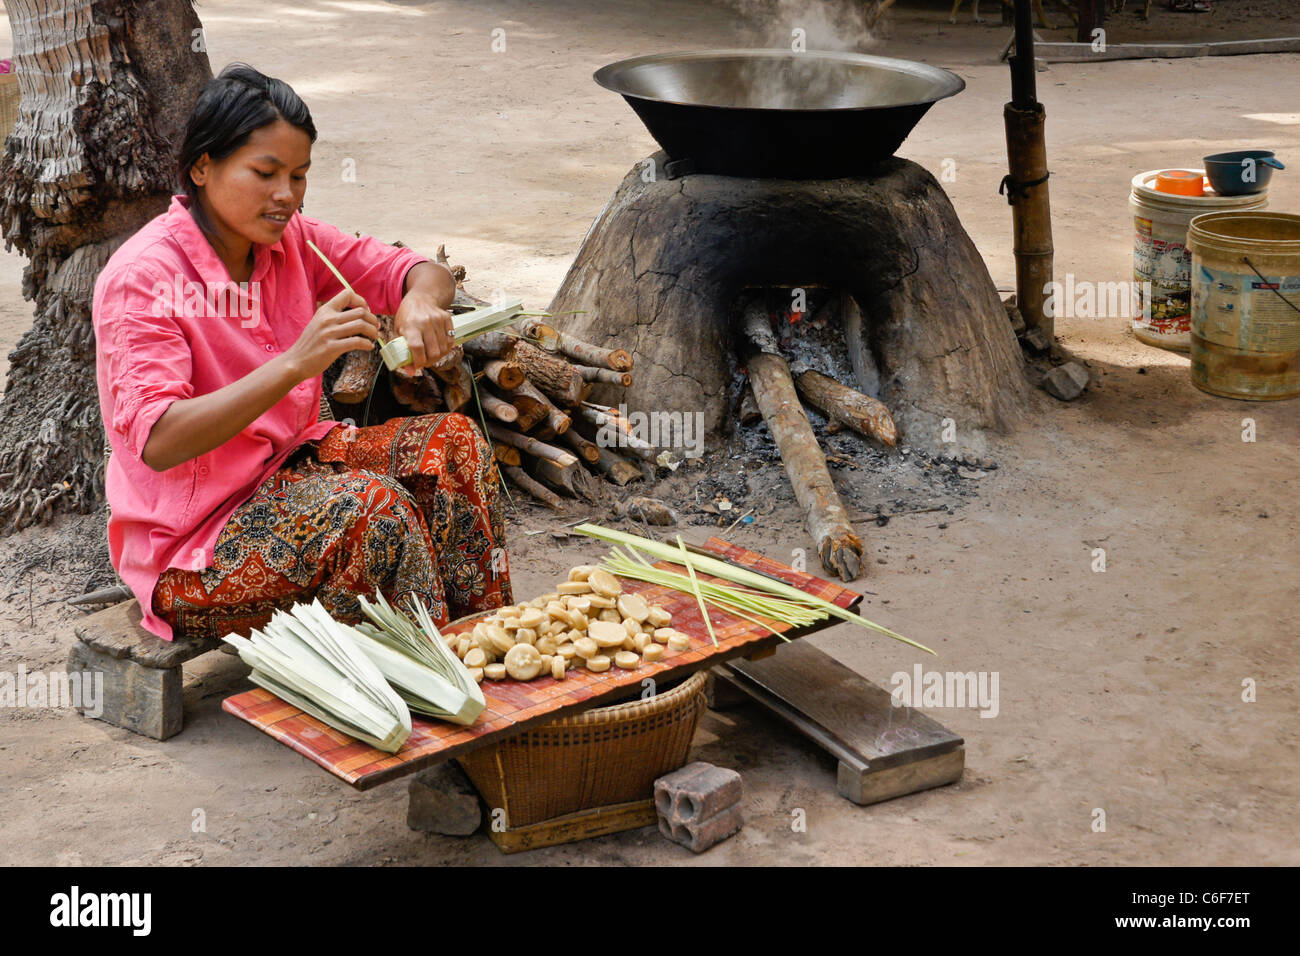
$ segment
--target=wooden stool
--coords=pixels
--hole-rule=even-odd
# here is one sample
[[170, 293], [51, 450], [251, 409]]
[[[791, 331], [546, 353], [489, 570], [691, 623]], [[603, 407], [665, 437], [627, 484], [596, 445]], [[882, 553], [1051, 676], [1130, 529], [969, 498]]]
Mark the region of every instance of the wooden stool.
[[161, 640], [141, 626], [141, 610], [136, 600], [129, 600], [88, 616], [74, 626], [77, 641], [70, 652], [67, 671], [102, 672], [104, 681], [101, 720], [160, 741], [178, 734], [183, 726], [182, 663], [221, 646], [220, 639], [180, 639], [170, 642]]

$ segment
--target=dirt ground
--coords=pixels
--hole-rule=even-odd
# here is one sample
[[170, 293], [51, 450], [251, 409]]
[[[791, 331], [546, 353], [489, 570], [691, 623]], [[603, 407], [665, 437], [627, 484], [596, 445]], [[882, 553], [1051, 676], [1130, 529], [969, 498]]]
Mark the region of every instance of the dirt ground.
[[[855, 463], [836, 472], [843, 493], [862, 513], [951, 505], [952, 514], [920, 513], [861, 525], [869, 550], [864, 613], [937, 649], [926, 669], [998, 672], [1002, 694], [996, 719], [958, 708], [929, 711], [966, 740], [966, 773], [959, 784], [860, 809], [835, 795], [834, 762], [754, 707], [707, 715], [693, 754], [745, 774], [745, 830], [699, 860], [712, 864], [1300, 864], [1297, 684], [1300, 402], [1257, 404], [1211, 398], [1189, 385], [1187, 358], [1137, 344], [1121, 320], [1058, 319], [1061, 342], [1090, 362], [1095, 380], [1084, 400], [1066, 406], [1038, 393], [1023, 426], [992, 441], [997, 469], [967, 480], [918, 457], [882, 456], [839, 436]], [[507, 290], [535, 308], [548, 304], [589, 226], [628, 168], [657, 148], [623, 101], [592, 83], [591, 71], [618, 58], [660, 50], [786, 44], [792, 25], [809, 24], [809, 48], [840, 46], [945, 64], [968, 80], [966, 92], [933, 108], [900, 151], [938, 175], [950, 159], [958, 175], [946, 188], [1000, 289], [1013, 281], [1009, 208], [996, 192], [1005, 162], [1001, 113], [1009, 78], [995, 57], [1007, 35], [988, 0], [985, 25], [947, 23], [947, 2], [900, 4], [870, 44], [841, 25], [836, 43], [821, 28], [835, 19], [787, 4], [507, 2], [459, 3], [229, 0], [199, 7], [214, 67], [239, 58], [290, 81], [311, 106], [319, 131], [306, 210], [331, 222], [431, 252], [441, 243], [470, 270], [470, 289]], [[485, 840], [430, 837], [406, 829], [404, 782], [361, 794], [220, 710], [221, 698], [246, 685], [239, 661], [212, 653], [187, 670], [187, 726], [180, 736], [161, 744], [58, 709], [0, 712], [3, 826], [0, 862], [99, 864], [695, 863], [696, 858], [647, 829], [505, 859]], [[1300, 165], [1300, 55], [1055, 65], [1037, 77], [1048, 120], [1057, 276], [1109, 282], [1131, 277], [1130, 177], [1240, 146], [1263, 146]], [[68, 519], [0, 541], [0, 670], [61, 668], [75, 615], [60, 602], [96, 579], [101, 527], [92, 518]], [[758, 451], [714, 450], [707, 464], [689, 465], [657, 489], [682, 510], [687, 538], [700, 541], [712, 530], [693, 502], [721, 488], [758, 519], [729, 533], [734, 540], [782, 559], [807, 542], [780, 467]], [[560, 569], [601, 552], [592, 542], [549, 534], [565, 521], [524, 505], [512, 515], [509, 540], [517, 595], [537, 594]], [[1211, 17], [1156, 12], [1148, 26], [1125, 13], [1119, 26], [1135, 36], [1186, 39], [1196, 21], [1207, 38], [1300, 34], [1292, 3], [1243, 21], [1246, 3], [1224, 0]], [[840, 626], [810, 640], [880, 685], [922, 658], [908, 648]], [[31, 315], [20, 293], [21, 257], [0, 257], [0, 353], [11, 349]], [[1292, 171], [1275, 176], [1271, 208], [1300, 210], [1300, 179]], [[492, 29], [505, 30], [506, 52], [489, 53]], [[794, 810], [806, 811], [807, 832], [791, 830]], [[1106, 811], [1106, 832], [1093, 832], [1094, 809]], [[1106, 572], [1094, 571], [1094, 548], [1105, 548]], [[1243, 702], [1244, 680], [1255, 682], [1257, 701]], [[348, 159], [356, 163], [355, 184], [339, 175]], [[1242, 441], [1245, 418], [1254, 420], [1256, 441]]]

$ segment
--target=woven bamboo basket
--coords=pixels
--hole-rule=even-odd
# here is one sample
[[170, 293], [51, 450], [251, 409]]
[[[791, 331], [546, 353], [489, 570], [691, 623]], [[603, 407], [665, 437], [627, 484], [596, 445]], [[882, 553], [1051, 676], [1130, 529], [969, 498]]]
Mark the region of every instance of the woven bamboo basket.
[[18, 83], [18, 76], [14, 73], [0, 74], [0, 142], [11, 133], [17, 121], [21, 96]]
[[649, 698], [586, 711], [519, 734], [498, 746], [481, 749], [459, 759], [461, 765], [490, 808], [503, 808], [507, 827], [521, 827], [583, 810], [653, 798], [653, 780], [684, 765], [698, 724], [707, 706], [705, 696], [706, 673], [698, 672], [672, 688]]

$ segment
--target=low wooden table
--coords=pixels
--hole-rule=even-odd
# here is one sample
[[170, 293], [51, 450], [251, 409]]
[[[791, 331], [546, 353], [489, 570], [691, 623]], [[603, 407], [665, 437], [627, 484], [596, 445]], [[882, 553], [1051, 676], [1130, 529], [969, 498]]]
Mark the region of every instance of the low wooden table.
[[[764, 654], [783, 642], [782, 638], [745, 619], [714, 609], [709, 612], [719, 644], [714, 647], [694, 597], [666, 587], [625, 579], [624, 589], [642, 594], [650, 603], [661, 605], [673, 615], [673, 625], [692, 639], [691, 649], [667, 652], [662, 660], [627, 671], [615, 668], [601, 674], [574, 668], [561, 680], [543, 676], [528, 682], [485, 682], [482, 687], [488, 708], [474, 725], [467, 727], [413, 717], [413, 731], [398, 753], [388, 754], [335, 729], [261, 688], [226, 698], [222, 707], [362, 791], [520, 733], [531, 726], [550, 722], [568, 714], [605, 704], [639, 689], [646, 678], [666, 683], [735, 658]], [[856, 606], [863, 597], [835, 583], [796, 570], [757, 553], [712, 537], [703, 547], [737, 565], [766, 573], [847, 609]], [[839, 623], [830, 618], [803, 629], [772, 621], [773, 628], [791, 640]], [[474, 618], [466, 618], [444, 628], [444, 633], [456, 634], [473, 629]]]

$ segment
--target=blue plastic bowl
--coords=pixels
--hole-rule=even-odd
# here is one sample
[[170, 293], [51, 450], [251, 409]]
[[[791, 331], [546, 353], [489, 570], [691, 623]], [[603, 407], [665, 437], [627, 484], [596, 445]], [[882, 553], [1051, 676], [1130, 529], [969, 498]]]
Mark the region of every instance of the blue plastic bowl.
[[[1275, 168], [1285, 168], [1275, 160], [1274, 152], [1266, 150], [1242, 150], [1205, 156], [1203, 160], [1207, 177], [1216, 193], [1223, 196], [1255, 194], [1265, 190]], [[1276, 167], [1264, 161], [1277, 163]], [[1254, 161], [1249, 163], [1242, 162], [1249, 159]]]

